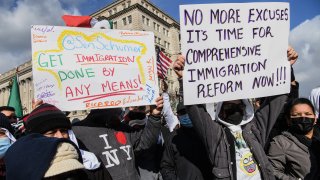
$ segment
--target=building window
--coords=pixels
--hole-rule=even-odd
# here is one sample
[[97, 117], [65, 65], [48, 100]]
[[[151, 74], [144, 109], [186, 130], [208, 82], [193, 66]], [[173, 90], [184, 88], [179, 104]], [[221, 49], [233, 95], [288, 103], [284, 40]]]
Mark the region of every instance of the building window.
[[123, 23], [124, 26], [128, 24], [127, 23], [126, 18], [124, 18], [122, 19]]
[[158, 44], [162, 45], [161, 44], [161, 38], [158, 38]]
[[170, 47], [170, 43], [166, 41], [164, 41], [164, 44], [165, 48], [169, 49]]
[[116, 7], [113, 9], [114, 13], [117, 13], [117, 8]]
[[130, 7], [131, 3], [131, 1], [128, 1], [127, 3], [127, 7]]
[[158, 38], [155, 36], [154, 39], [154, 43], [157, 43]]
[[141, 2], [142, 4], [143, 7], [145, 4], [145, 2], [144, 1]]
[[132, 15], [128, 16], [128, 24], [131, 24], [132, 22], [132, 16], [130, 16]]
[[126, 4], [124, 2], [122, 5], [123, 10], [124, 9], [126, 8]]
[[165, 28], [163, 28], [163, 31], [164, 35], [168, 36], [168, 32], [170, 32]]
[[109, 12], [109, 16], [113, 15], [112, 14], [112, 10], [107, 11]]
[[153, 28], [156, 30], [157, 27], [155, 21], [153, 24]]
[[149, 5], [147, 4], [145, 4], [145, 8], [148, 9]]
[[158, 23], [157, 28], [158, 32], [160, 32], [160, 25]]
[[142, 15], [142, 20], [143, 24], [146, 24], [146, 20], [145, 16]]
[[113, 22], [113, 29], [117, 29], [117, 22], [115, 22], [117, 21]]
[[150, 20], [151, 19], [147, 18], [147, 25], [150, 26]]

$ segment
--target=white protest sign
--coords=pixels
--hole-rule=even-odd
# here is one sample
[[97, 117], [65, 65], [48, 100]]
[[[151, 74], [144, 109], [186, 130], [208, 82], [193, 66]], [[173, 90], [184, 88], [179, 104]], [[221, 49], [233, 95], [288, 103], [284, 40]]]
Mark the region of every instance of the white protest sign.
[[221, 101], [268, 96], [279, 94], [288, 93], [290, 89], [290, 66], [286, 56], [288, 46], [289, 26], [289, 3], [231, 3], [229, 4], [202, 4], [180, 5], [181, 42], [182, 52], [186, 59], [185, 67], [183, 77], [184, 98], [184, 104], [188, 105], [192, 104], [209, 103]]
[[65, 111], [116, 107], [136, 106], [154, 104], [156, 98], [159, 93], [156, 66], [156, 58], [154, 44], [154, 34], [151, 32], [146, 32], [122, 30], [112, 30], [68, 27], [46, 26], [32, 26], [31, 32], [32, 40], [32, 59], [35, 94], [35, 98], [45, 100], [43, 101], [55, 105]]

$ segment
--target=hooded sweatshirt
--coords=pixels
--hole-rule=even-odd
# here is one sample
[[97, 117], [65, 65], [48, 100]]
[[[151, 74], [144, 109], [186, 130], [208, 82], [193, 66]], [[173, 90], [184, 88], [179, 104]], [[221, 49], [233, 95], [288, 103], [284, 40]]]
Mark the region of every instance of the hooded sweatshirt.
[[236, 125], [228, 123], [218, 117], [218, 115], [220, 112], [223, 102], [219, 102], [217, 105], [216, 114], [215, 113], [216, 119], [216, 120], [225, 126], [229, 129], [234, 138], [236, 162], [237, 174], [237, 179], [249, 179], [256, 180], [261, 179], [259, 169], [250, 149], [244, 139], [242, 134], [242, 130], [241, 126], [246, 124], [248, 123], [253, 119], [254, 115], [254, 110], [252, 106], [248, 100], [247, 99], [243, 99], [242, 101], [245, 105], [245, 113], [241, 122], [239, 125]]

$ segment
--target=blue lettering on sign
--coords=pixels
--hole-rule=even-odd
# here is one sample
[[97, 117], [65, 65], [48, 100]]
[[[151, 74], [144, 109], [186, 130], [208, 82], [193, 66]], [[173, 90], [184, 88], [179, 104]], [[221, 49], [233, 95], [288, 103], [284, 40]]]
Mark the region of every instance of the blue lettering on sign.
[[42, 32], [42, 34], [44, 34], [50, 32], [54, 32], [54, 26], [39, 26], [41, 27], [37, 26], [39, 27], [32, 26], [32, 29], [35, 31]]
[[155, 91], [150, 85], [146, 84], [146, 89], [147, 93], [146, 97], [149, 103], [151, 103], [155, 96]]
[[49, 97], [51, 97], [55, 95], [55, 93], [51, 91], [47, 91], [43, 92], [37, 95], [37, 99], [43, 99]]
[[82, 36], [73, 36], [67, 35], [69, 36], [65, 36], [62, 42], [62, 44], [65, 50], [85, 49], [98, 50], [111, 50], [124, 52], [128, 52], [141, 53], [142, 48], [143, 47], [138, 45], [134, 46], [135, 45], [117, 43], [112, 41], [109, 41], [99, 36], [91, 42], [87, 42]]

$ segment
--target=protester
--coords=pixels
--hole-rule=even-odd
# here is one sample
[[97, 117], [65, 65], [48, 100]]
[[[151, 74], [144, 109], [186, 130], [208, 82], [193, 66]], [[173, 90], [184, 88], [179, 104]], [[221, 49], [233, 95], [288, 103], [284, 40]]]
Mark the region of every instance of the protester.
[[143, 129], [145, 126], [147, 121], [146, 110], [146, 106], [137, 106], [133, 107], [130, 107], [126, 108], [123, 120], [124, 122], [125, 123], [131, 127], [138, 130], [141, 129]]
[[302, 179], [311, 180], [320, 179], [320, 172], [319, 170], [320, 166], [319, 161], [320, 163], [320, 139], [314, 136], [314, 128], [313, 128], [316, 123], [316, 117], [315, 110], [312, 104], [308, 99], [303, 98], [299, 98], [292, 101], [287, 109], [285, 113], [289, 125], [289, 129], [280, 135], [275, 137], [271, 143], [269, 151], [268, 156], [274, 169], [274, 175], [279, 179]]
[[61, 110], [51, 104], [43, 103], [33, 110], [27, 117], [25, 123], [26, 132], [29, 133], [39, 133], [44, 135], [48, 137], [65, 138], [69, 138], [68, 132], [71, 128], [71, 122]]
[[162, 134], [169, 136], [164, 138], [165, 140], [165, 148], [161, 162], [161, 173], [164, 180], [174, 180], [178, 179], [189, 180], [203, 180], [212, 179], [212, 177], [209, 159], [207, 158], [205, 146], [200, 140], [194, 129], [191, 121], [182, 102], [177, 105], [177, 110], [178, 118], [180, 121], [180, 128], [175, 130], [171, 133], [167, 132]]
[[17, 119], [15, 112], [15, 108], [10, 106], [1, 106], [0, 108], [0, 112], [6, 116], [10, 121], [10, 123], [14, 123], [18, 120]]
[[107, 168], [110, 173], [113, 180], [135, 180], [140, 178], [135, 166], [135, 162], [136, 158], [134, 154], [138, 153], [138, 152], [149, 148], [156, 143], [159, 135], [161, 112], [163, 104], [162, 96], [156, 99], [156, 108], [152, 108], [151, 114], [148, 118], [145, 128], [141, 131], [135, 131], [123, 129], [120, 121], [120, 117], [122, 112], [121, 108], [94, 110], [91, 111], [87, 118], [75, 124], [72, 128], [78, 140], [80, 148], [85, 149], [93, 153], [102, 160], [102, 164]]
[[[199, 135], [207, 150], [210, 162], [212, 167], [213, 179], [221, 178], [226, 179], [274, 179], [271, 166], [264, 151], [264, 148], [268, 140], [269, 134], [288, 96], [289, 95], [277, 95], [279, 96], [270, 97], [266, 99], [264, 104], [255, 113], [251, 104], [246, 99], [221, 102], [217, 104], [216, 121], [212, 121], [204, 106], [205, 105], [195, 105], [187, 106], [187, 111], [190, 118], [196, 131]], [[174, 64], [175, 73], [181, 78], [185, 60], [181, 55]], [[289, 46], [287, 53], [288, 60], [295, 62], [298, 56], [294, 50]]]
[[0, 179], [6, 179], [6, 169], [5, 164], [3, 158], [5, 155], [8, 149], [16, 140], [14, 136], [13, 135], [13, 128], [10, 123], [9, 119], [3, 114], [0, 113]]
[[30, 179], [35, 180], [68, 179], [68, 178], [76, 180], [87, 180], [86, 174], [84, 172], [84, 167], [81, 162], [82, 162], [81, 156], [79, 151], [75, 144], [65, 138], [54, 138], [46, 137], [40, 134], [30, 134], [21, 138], [10, 147], [7, 152], [5, 156], [5, 161], [7, 173], [6, 180], [21, 180]]
[[[140, 180], [159, 180], [161, 179], [160, 168], [159, 166], [162, 153], [162, 146], [161, 141], [157, 141], [159, 142], [155, 143], [150, 147], [146, 149], [136, 152], [135, 151], [135, 156], [136, 160], [135, 160], [137, 168], [138, 168], [140, 177]], [[147, 122], [148, 117], [146, 113], [148, 107], [144, 106], [136, 106], [134, 107], [130, 107], [125, 110], [127, 111], [124, 117], [124, 122], [126, 123], [137, 131], [140, 131], [144, 129], [148, 121]], [[160, 131], [158, 136], [160, 137]]]
[[[67, 117], [61, 110], [54, 106], [50, 104], [44, 103], [42, 101], [38, 101], [34, 105], [35, 109], [26, 117], [25, 125], [27, 133], [39, 133], [47, 137], [52, 137], [69, 139], [73, 141], [77, 146], [78, 143], [74, 134], [71, 130], [71, 122]], [[86, 171], [89, 179], [111, 179], [110, 175], [106, 169], [99, 164], [101, 164], [97, 158], [93, 153], [80, 149], [81, 154]]]

